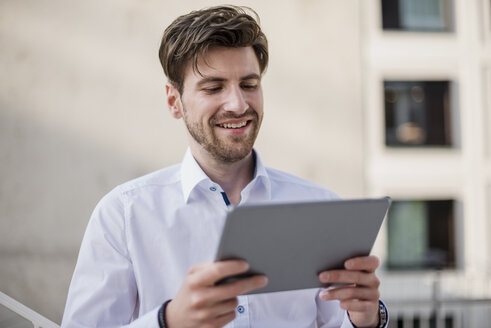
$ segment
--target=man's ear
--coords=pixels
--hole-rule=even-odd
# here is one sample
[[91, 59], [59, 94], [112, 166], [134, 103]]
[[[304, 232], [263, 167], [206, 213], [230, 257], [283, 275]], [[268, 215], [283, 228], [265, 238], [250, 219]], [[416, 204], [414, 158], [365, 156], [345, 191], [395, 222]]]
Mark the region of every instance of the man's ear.
[[181, 96], [179, 92], [175, 86], [168, 82], [165, 87], [166, 91], [167, 101], [168, 108], [171, 114], [174, 118], [178, 119], [182, 118], [183, 114], [182, 113], [182, 105]]

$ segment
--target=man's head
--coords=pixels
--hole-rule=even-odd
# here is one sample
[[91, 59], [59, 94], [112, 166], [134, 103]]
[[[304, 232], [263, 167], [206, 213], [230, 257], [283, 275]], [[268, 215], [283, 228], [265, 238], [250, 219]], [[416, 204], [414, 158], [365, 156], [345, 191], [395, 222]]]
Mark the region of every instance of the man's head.
[[252, 9], [234, 6], [218, 6], [200, 10], [178, 17], [164, 32], [159, 52], [160, 61], [169, 82], [173, 84], [181, 94], [183, 93], [184, 73], [188, 63], [192, 64], [193, 69], [197, 70], [198, 58], [206, 53], [210, 48], [217, 47], [237, 48], [251, 46], [257, 58], [261, 73], [265, 72], [268, 62], [268, 45], [267, 40], [259, 25], [259, 19], [257, 15]]
[[250, 155], [262, 121], [263, 113], [263, 102], [261, 78], [268, 62], [267, 41], [256, 20], [246, 13], [244, 8], [228, 6], [210, 8], [179, 17], [165, 31], [160, 51], [162, 64], [170, 82], [166, 85], [167, 100], [170, 112], [177, 119], [183, 118], [187, 128], [191, 150], [194, 156], [210, 156], [221, 163], [235, 163]]

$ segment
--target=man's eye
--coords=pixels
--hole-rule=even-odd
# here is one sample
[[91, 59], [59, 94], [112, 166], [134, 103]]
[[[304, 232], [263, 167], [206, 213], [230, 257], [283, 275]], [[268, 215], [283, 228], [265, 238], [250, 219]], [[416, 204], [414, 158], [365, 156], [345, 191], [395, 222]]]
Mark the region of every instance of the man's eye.
[[257, 88], [257, 84], [244, 84], [243, 83], [242, 88], [246, 89], [253, 90]]
[[217, 92], [221, 90], [221, 87], [210, 87], [208, 88], [204, 88], [204, 91], [208, 93], [213, 93]]

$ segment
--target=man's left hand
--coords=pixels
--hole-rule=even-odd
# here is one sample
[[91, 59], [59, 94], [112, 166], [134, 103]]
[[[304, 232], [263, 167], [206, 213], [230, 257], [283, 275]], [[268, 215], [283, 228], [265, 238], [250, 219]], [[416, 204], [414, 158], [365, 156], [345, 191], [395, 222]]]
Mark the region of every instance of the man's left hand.
[[335, 287], [322, 290], [319, 297], [323, 300], [340, 300], [340, 307], [348, 311], [352, 323], [358, 327], [376, 327], [378, 323], [379, 303], [380, 294], [378, 289], [380, 284], [379, 280], [375, 274], [380, 262], [378, 258], [374, 256], [369, 256], [350, 259], [345, 262], [345, 270], [337, 270], [325, 271], [319, 274], [319, 280], [323, 283], [346, 283], [350, 285]]

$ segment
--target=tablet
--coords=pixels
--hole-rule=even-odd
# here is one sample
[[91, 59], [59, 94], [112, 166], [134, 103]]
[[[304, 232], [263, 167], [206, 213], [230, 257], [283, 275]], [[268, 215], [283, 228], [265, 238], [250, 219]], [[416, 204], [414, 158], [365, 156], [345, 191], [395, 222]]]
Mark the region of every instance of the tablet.
[[226, 278], [216, 284], [220, 284], [256, 274], [265, 274], [269, 281], [268, 286], [249, 292], [248, 294], [272, 292], [319, 287], [328, 287], [321, 284], [317, 275], [324, 270], [343, 269], [345, 260], [350, 258], [369, 255], [383, 221], [391, 202], [390, 197], [378, 199], [366, 199], [256, 205], [243, 205], [233, 208], [228, 214], [216, 255], [215, 260], [243, 259], [249, 263], [251, 269], [244, 275]]

